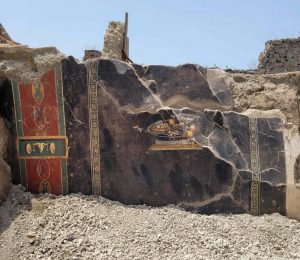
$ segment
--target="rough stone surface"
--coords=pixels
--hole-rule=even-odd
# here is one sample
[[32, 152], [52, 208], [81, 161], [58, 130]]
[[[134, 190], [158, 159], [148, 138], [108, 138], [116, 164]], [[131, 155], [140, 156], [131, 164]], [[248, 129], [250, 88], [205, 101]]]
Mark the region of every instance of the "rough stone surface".
[[125, 28], [125, 23], [113, 21], [109, 23], [108, 28], [104, 37], [104, 44], [102, 52], [102, 57], [105, 58], [115, 59], [122, 60], [123, 39], [124, 32]]
[[11, 184], [11, 170], [9, 165], [1, 158], [0, 159], [0, 202], [4, 200], [6, 196], [9, 188]]
[[85, 50], [84, 57], [83, 56], [83, 61], [86, 61], [88, 59], [100, 58], [102, 54], [100, 51], [96, 50]]
[[227, 74], [228, 77], [232, 77], [233, 81], [228, 85], [231, 87], [234, 101], [234, 111], [242, 112], [248, 109], [253, 109], [265, 111], [268, 110], [278, 109], [286, 116], [286, 123], [293, 124], [297, 126], [299, 125], [299, 113], [297, 101], [299, 98], [298, 93], [300, 93], [300, 72], [296, 72], [292, 73], [282, 73], [274, 75], [256, 75], [235, 73], [231, 74]]
[[300, 139], [298, 127], [294, 126], [290, 129], [285, 129], [284, 131], [285, 147], [286, 165], [287, 181], [286, 179], [287, 185], [286, 200], [287, 216], [300, 220], [300, 205], [299, 201], [300, 197], [300, 178], [299, 180], [300, 172], [300, 159], [299, 161], [300, 155]]
[[274, 40], [266, 42], [265, 50], [261, 54], [259, 58], [259, 64], [258, 69], [259, 73], [276, 73], [296, 71], [300, 71], [300, 37], [298, 38], [290, 39]]
[[[13, 97], [12, 89], [10, 81], [8, 79], [0, 77], [0, 111], [1, 125], [2, 129], [8, 129], [2, 134], [2, 138], [0, 142], [1, 151], [0, 158], [5, 158], [5, 160], [9, 165], [11, 169], [12, 175], [12, 179], [14, 183], [19, 183], [20, 181], [19, 166], [17, 154], [16, 135], [16, 130], [14, 114]], [[3, 140], [6, 140], [4, 144]]]
[[0, 76], [5, 77], [11, 80], [16, 80], [20, 82], [29, 82], [41, 76], [55, 65], [66, 56], [62, 54], [54, 47], [40, 48], [31, 48], [21, 45], [12, 46], [4, 45], [0, 45]]
[[0, 45], [5, 44], [12, 45], [16, 45], [19, 43], [14, 42], [6, 31], [3, 25], [0, 22]]
[[254, 217], [247, 214], [237, 215], [200, 215], [188, 213], [174, 206], [155, 208], [143, 206], [124, 206], [117, 202], [113, 202], [106, 199], [76, 195], [57, 197], [46, 195], [30, 199], [30, 195], [22, 193], [17, 187], [13, 187], [13, 191], [6, 203], [0, 207], [0, 216], [6, 223], [1, 222], [0, 253], [2, 259], [133, 259], [299, 259], [300, 223], [277, 214]]
[[8, 158], [7, 157], [6, 153], [7, 149], [8, 135], [9, 135], [4, 121], [1, 117], [0, 120], [0, 203], [6, 196], [6, 195], [11, 183], [11, 171], [10, 167], [6, 162], [4, 159]]
[[[25, 188], [20, 185], [11, 185], [9, 190], [8, 195], [4, 201], [0, 203], [0, 240], [1, 242], [1, 238], [2, 232], [6, 230], [14, 220], [22, 211], [27, 209], [31, 209], [31, 199], [32, 195], [28, 192], [24, 192]], [[10, 258], [5, 258], [8, 259]]]
[[6, 157], [7, 144], [8, 140], [8, 131], [6, 127], [4, 119], [0, 117], [0, 158], [2, 158]]

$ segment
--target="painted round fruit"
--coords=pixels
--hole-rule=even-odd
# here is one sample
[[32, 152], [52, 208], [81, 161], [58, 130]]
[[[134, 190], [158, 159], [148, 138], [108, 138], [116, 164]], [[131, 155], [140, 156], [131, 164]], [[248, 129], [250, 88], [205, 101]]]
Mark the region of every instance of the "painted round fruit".
[[195, 125], [190, 125], [189, 128], [189, 130], [193, 132], [194, 133], [196, 129]]
[[175, 123], [176, 122], [172, 119], [168, 119], [168, 124], [171, 126], [173, 126]]
[[189, 138], [191, 138], [193, 136], [193, 132], [189, 130], [186, 132], [186, 136]]

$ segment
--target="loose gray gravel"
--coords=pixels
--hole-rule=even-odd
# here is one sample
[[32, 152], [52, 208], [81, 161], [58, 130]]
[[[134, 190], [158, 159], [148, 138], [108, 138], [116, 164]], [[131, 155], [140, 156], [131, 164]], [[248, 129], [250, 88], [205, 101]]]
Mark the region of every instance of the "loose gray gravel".
[[[268, 215], [257, 217], [245, 214], [241, 215], [198, 215], [187, 212], [173, 206], [154, 208], [143, 206], [127, 206], [101, 198], [91, 196], [73, 195], [62, 197], [55, 197], [47, 195], [37, 197], [21, 191], [19, 186], [14, 186], [10, 195], [6, 202], [0, 206], [0, 258], [4, 260], [13, 259], [172, 259], [300, 259], [300, 222], [292, 220], [278, 214]], [[31, 207], [23, 200], [31, 201]]]

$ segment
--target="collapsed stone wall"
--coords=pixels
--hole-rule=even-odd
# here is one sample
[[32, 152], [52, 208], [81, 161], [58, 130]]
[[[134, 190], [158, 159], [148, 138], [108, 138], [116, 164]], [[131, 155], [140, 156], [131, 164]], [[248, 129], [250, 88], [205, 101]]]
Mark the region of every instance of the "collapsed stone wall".
[[113, 22], [110, 22], [104, 38], [104, 44], [102, 52], [102, 57], [104, 58], [108, 58], [122, 60], [123, 39], [123, 37], [125, 29], [125, 24], [121, 22], [111, 21]]
[[34, 80], [42, 75], [53, 67], [57, 63], [66, 56], [61, 53], [54, 47], [38, 48], [29, 48], [23, 45], [9, 46], [5, 44], [0, 44], [0, 76], [5, 77], [11, 80], [16, 80], [22, 82], [29, 82]]
[[292, 125], [299, 126], [299, 115], [297, 99], [300, 92], [300, 72], [293, 72], [289, 73], [282, 73], [274, 75], [263, 75], [239, 73], [227, 73], [227, 81], [231, 89], [234, 101], [234, 111], [242, 112], [248, 109], [252, 109], [263, 110], [263, 111], [277, 109], [283, 113], [286, 119], [286, 127], [291, 127]]
[[32, 48], [25, 45], [20, 44], [13, 41], [6, 31], [2, 24], [0, 22], [0, 87], [2, 83], [1, 79], [15, 80], [21, 82], [30, 82], [38, 78], [53, 67], [56, 64], [66, 56], [61, 53], [54, 47]]
[[300, 71], [300, 36], [299, 38], [289, 39], [274, 40], [266, 42], [265, 49], [261, 54], [259, 58], [259, 64], [258, 68], [260, 73], [278, 73], [285, 72]]

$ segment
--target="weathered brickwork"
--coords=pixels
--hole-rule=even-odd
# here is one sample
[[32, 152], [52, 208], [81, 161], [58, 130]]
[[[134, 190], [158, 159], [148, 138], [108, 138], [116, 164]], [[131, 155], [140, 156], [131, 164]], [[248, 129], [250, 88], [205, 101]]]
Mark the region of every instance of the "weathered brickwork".
[[113, 22], [110, 22], [104, 38], [104, 44], [102, 52], [102, 57], [104, 58], [108, 58], [122, 60], [123, 39], [124, 32], [125, 28], [125, 24], [121, 22], [111, 21]]
[[83, 59], [84, 61], [88, 59], [100, 58], [101, 56], [101, 52], [97, 50], [85, 50], [84, 58]]
[[296, 71], [300, 71], [300, 37], [298, 38], [290, 39], [274, 40], [266, 42], [265, 50], [261, 54], [259, 58], [259, 73], [263, 74], [264, 73], [276, 73]]

